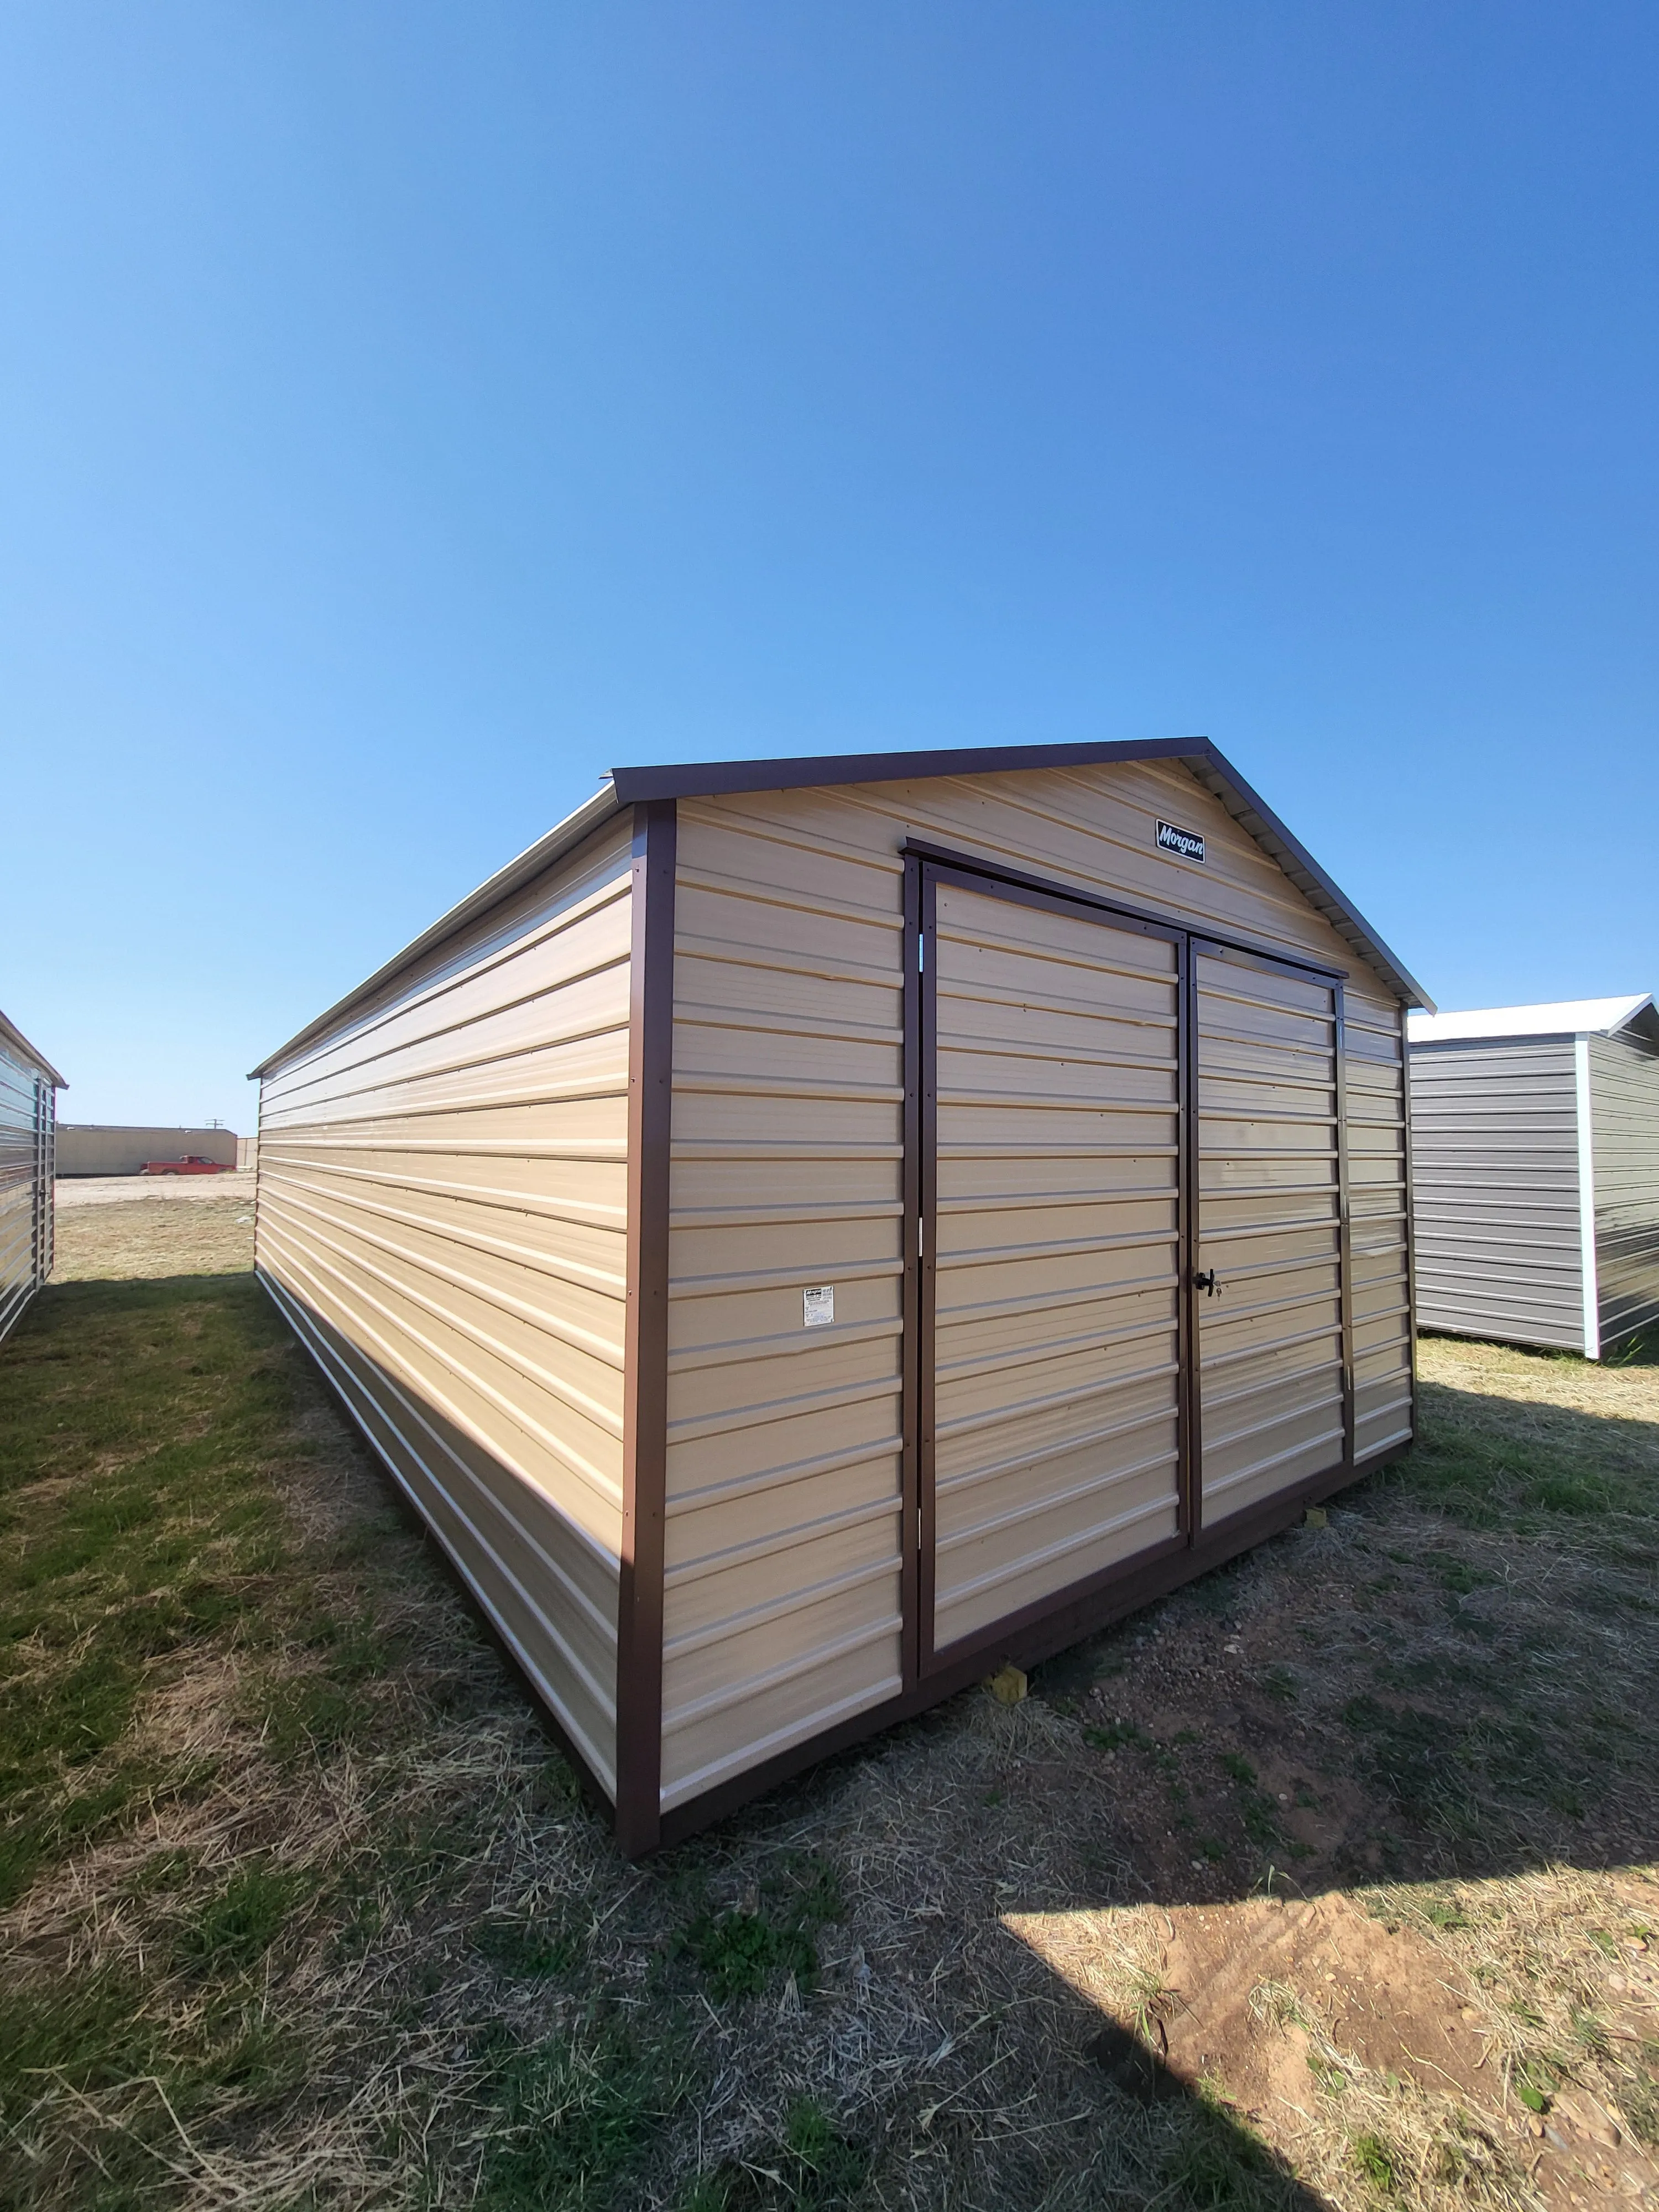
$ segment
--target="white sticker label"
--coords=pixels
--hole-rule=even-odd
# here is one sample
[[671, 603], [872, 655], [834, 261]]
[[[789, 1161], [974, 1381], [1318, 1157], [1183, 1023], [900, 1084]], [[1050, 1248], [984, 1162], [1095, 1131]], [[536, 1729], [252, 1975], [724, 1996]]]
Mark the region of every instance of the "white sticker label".
[[804, 1308], [804, 1326], [810, 1328], [834, 1323], [834, 1285], [805, 1288], [803, 1292]]

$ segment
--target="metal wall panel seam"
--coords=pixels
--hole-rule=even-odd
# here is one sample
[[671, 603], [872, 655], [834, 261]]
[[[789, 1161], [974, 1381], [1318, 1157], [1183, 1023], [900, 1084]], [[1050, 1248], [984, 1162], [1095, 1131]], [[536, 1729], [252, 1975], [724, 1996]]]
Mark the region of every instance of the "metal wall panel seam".
[[927, 1241], [926, 1209], [931, 1200], [923, 1181], [924, 1125], [922, 1089], [926, 1060], [922, 1037], [924, 934], [923, 866], [918, 857], [902, 857], [902, 1159], [901, 1172], [901, 1676], [907, 1690], [919, 1684], [922, 1669], [921, 1555], [923, 1543], [922, 1477], [921, 1443], [924, 1258]]

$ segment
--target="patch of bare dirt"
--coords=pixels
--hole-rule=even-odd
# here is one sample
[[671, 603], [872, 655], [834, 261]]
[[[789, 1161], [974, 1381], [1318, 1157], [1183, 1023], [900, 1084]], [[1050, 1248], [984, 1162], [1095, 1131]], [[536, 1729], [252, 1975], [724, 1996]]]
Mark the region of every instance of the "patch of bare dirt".
[[[1299, 2111], [1309, 2093], [1307, 2061], [1314, 2032], [1372, 2070], [1485, 2102], [1479, 2075], [1489, 2046], [1479, 2039], [1473, 1991], [1449, 1970], [1432, 1944], [1407, 1928], [1377, 1923], [1340, 1893], [1310, 1900], [1251, 1899], [1224, 1908], [1186, 1908], [1176, 1917], [1162, 1961], [1165, 2063], [1192, 2084], [1215, 2074], [1252, 2113], [1286, 2102]], [[1265, 1984], [1289, 1991], [1294, 2010], [1308, 2015], [1304, 2027], [1281, 1998], [1282, 2034], [1275, 2044], [1251, 2000]]]
[[1335, 1893], [1303, 1901], [1260, 1897], [1223, 1906], [1153, 1906], [1006, 1915], [1009, 1931], [1110, 2023], [1093, 2045], [1093, 2057], [1115, 2084], [1146, 2104], [1184, 2093], [1206, 2094], [1240, 2116], [1293, 2171], [1332, 2186], [1334, 2146], [1357, 2145], [1385, 2195], [1404, 2187], [1417, 2203], [1435, 2183], [1458, 2183], [1463, 2195], [1510, 2203], [1528, 2195], [1560, 2211], [1597, 2203], [1659, 2204], [1659, 2168], [1616, 2105], [1580, 2084], [1528, 2100], [1503, 2021], [1471, 1976], [1426, 1934]]

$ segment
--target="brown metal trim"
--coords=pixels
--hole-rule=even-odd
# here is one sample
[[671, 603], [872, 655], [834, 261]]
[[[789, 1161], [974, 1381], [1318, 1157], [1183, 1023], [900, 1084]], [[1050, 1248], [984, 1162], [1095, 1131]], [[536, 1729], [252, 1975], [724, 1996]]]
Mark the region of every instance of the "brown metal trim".
[[1191, 737], [1157, 740], [912, 750], [624, 767], [611, 770], [613, 789], [623, 803], [666, 797], [701, 798], [810, 787], [1038, 770], [1060, 767], [1086, 767], [1163, 758], [1186, 759], [1203, 757], [1219, 763], [1220, 757], [1205, 738]]
[[953, 1674], [965, 1665], [981, 1671], [1012, 1654], [1027, 1632], [1042, 1628], [1060, 1612], [1070, 1612], [1087, 1604], [1096, 1595], [1137, 1576], [1153, 1573], [1163, 1560], [1186, 1558], [1190, 1550], [1185, 1532], [1179, 1531], [1159, 1540], [1003, 1618], [990, 1626], [943, 1649], [936, 1656], [934, 1672]]
[[908, 837], [901, 848], [907, 857], [915, 856], [939, 874], [958, 882], [961, 887], [1036, 908], [1066, 914], [1083, 907], [1090, 916], [1123, 931], [1170, 939], [1186, 934], [1186, 926], [1164, 915], [1072, 887], [1062, 880], [1048, 879]]
[[1354, 1317], [1352, 1248], [1349, 1123], [1346, 1055], [1345, 990], [1340, 982], [1334, 989], [1334, 1069], [1339, 1212], [1339, 1284], [1346, 1466], [1353, 1465], [1357, 1443]]
[[628, 1127], [627, 1267], [623, 1436], [623, 1514], [618, 1612], [617, 1700], [617, 1836], [623, 1850], [633, 1856], [653, 1848], [659, 1837], [670, 1199], [677, 811], [672, 799], [636, 806], [634, 818]]
[[938, 1127], [936, 1036], [937, 1010], [937, 875], [931, 866], [906, 860], [917, 867], [919, 901], [917, 1006], [919, 1102], [916, 1160], [920, 1261], [917, 1272], [916, 1401], [917, 1414], [917, 1544], [915, 1642], [917, 1680], [933, 1671], [936, 1549], [934, 1451], [935, 1394], [934, 1319], [938, 1238], [936, 1199]]
[[1114, 926], [1167, 934], [1172, 931], [1201, 936], [1205, 950], [1214, 957], [1261, 963], [1329, 981], [1346, 976], [1348, 971], [1317, 961], [1258, 946], [1249, 940], [1218, 939], [1206, 923], [1204, 931], [1192, 933], [1190, 924], [1174, 921], [1170, 915], [1054, 879], [1005, 867], [999, 862], [935, 845], [926, 840], [906, 838], [901, 850], [966, 877], [979, 877], [1093, 910], [1113, 921]]
[[1408, 1447], [1396, 1444], [1353, 1468], [1327, 1470], [1236, 1519], [1224, 1522], [1197, 1547], [1170, 1544], [1154, 1559], [1129, 1562], [1109, 1583], [1056, 1596], [1047, 1613], [1009, 1642], [993, 1635], [896, 1698], [840, 1724], [664, 1814], [660, 1841], [668, 1846], [699, 1832], [806, 1769], [942, 1702], [1007, 1660], [1027, 1669], [1292, 1526], [1309, 1505], [1365, 1478], [1399, 1458]]
[[1193, 931], [1194, 954], [1261, 972], [1285, 973], [1297, 978], [1306, 976], [1329, 987], [1346, 980], [1349, 971], [1308, 958], [1267, 949], [1214, 933], [1209, 927]]
[[1411, 1005], [1432, 1004], [1331, 878], [1213, 744], [1203, 737], [1157, 740], [840, 755], [615, 768], [611, 772], [612, 790], [619, 802], [637, 803], [665, 797], [696, 798], [869, 783], [1107, 765], [1164, 759], [1176, 760], [1271, 858], [1310, 903], [1327, 918]]
[[[1202, 1115], [1198, 1073], [1200, 1044], [1198, 962], [1201, 957], [1265, 973], [1280, 973], [1320, 983], [1331, 993], [1334, 1027], [1334, 1109], [1336, 1133], [1339, 1251], [1339, 1308], [1343, 1370], [1344, 1440], [1340, 1469], [1352, 1470], [1356, 1438], [1349, 1215], [1343, 973], [1231, 944], [1209, 933], [1194, 932], [1190, 939], [1192, 1048], [1194, 1070], [1192, 1110], [1188, 1118], [1189, 1171], [1195, 1222], [1192, 1268], [1194, 1272], [1202, 1237], [1200, 1165]], [[1198, 1471], [1194, 1484], [1194, 1520], [1202, 1526], [1202, 1370], [1200, 1308], [1194, 1288], [1193, 1357], [1190, 1370], [1193, 1451]]]
[[1199, 1103], [1201, 1076], [1197, 1010], [1197, 962], [1190, 937], [1182, 946], [1179, 988], [1180, 1124], [1179, 1221], [1179, 1398], [1182, 1446], [1182, 1523], [1189, 1547], [1197, 1545], [1202, 1528], [1202, 1408], [1200, 1358], [1200, 1325], [1196, 1276], [1202, 1230]]
[[[1005, 877], [980, 863], [963, 867], [908, 847], [905, 866], [920, 870], [921, 963], [918, 1030], [921, 1100], [917, 1146], [923, 1245], [917, 1332], [918, 1476], [919, 1495], [916, 1641], [918, 1675], [932, 1678], [957, 1664], [958, 1645], [935, 1645], [934, 1326], [937, 1235], [934, 1190], [937, 1158], [937, 888], [941, 882], [1015, 905], [1084, 920], [1170, 944], [1176, 951], [1177, 1006], [1177, 1176], [1178, 1206], [1187, 1185], [1183, 1023], [1186, 933], [1179, 925], [1160, 918], [1122, 915], [1098, 902], [1018, 875]], [[1046, 1618], [1057, 1601], [1047, 1597], [1006, 1618], [988, 1632], [993, 1638], [1017, 1633], [1027, 1622]], [[1184, 1513], [1187, 1455], [1184, 1368], [1177, 1382], [1176, 1413], [1182, 1493], [1177, 1513]], [[1155, 1558], [1165, 1548], [1184, 1548], [1190, 1540], [1182, 1522], [1182, 1533], [1169, 1545], [1146, 1548], [1138, 1559]], [[1077, 1588], [1082, 1592], [1122, 1572], [1120, 1562]], [[1184, 1276], [1182, 1245], [1177, 1235], [1176, 1263]], [[1185, 1291], [1177, 1284], [1177, 1322]], [[1178, 1329], [1178, 1360], [1186, 1352]]]
[[922, 1306], [921, 1273], [925, 1237], [922, 1188], [922, 870], [920, 861], [906, 859], [903, 878], [902, 1071], [904, 1094], [902, 1131], [901, 1254], [902, 1523], [902, 1674], [907, 1688], [915, 1686], [921, 1673], [921, 1496], [920, 1455]]

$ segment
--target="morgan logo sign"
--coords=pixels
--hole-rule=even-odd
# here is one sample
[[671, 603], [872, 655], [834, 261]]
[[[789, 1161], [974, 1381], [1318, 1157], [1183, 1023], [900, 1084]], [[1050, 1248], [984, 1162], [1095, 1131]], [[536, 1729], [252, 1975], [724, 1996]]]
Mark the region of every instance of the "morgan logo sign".
[[1206, 857], [1205, 840], [1203, 836], [1161, 820], [1157, 823], [1156, 843], [1160, 849], [1172, 853], [1184, 859], [1203, 863]]

